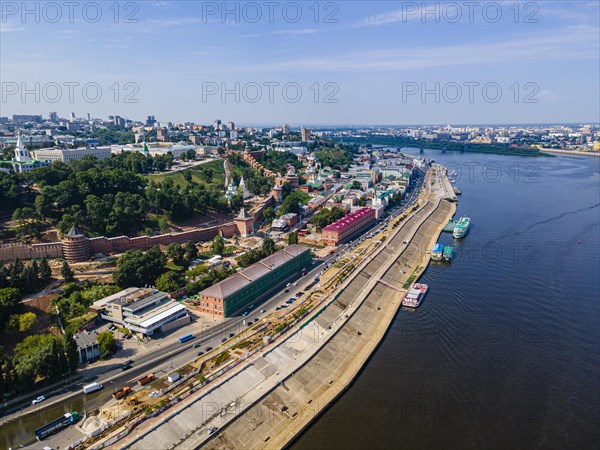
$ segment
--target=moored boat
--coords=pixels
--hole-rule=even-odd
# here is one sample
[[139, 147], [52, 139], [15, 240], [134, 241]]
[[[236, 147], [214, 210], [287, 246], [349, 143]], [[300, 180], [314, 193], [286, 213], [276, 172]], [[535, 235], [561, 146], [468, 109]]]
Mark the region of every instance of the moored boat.
[[428, 285], [421, 283], [415, 283], [410, 289], [403, 300], [402, 305], [407, 307], [416, 308], [420, 305], [428, 289]]
[[457, 222], [455, 227], [453, 231], [453, 237], [458, 239], [464, 237], [467, 233], [469, 231], [470, 225], [470, 218], [466, 217], [461, 217], [459, 221]]

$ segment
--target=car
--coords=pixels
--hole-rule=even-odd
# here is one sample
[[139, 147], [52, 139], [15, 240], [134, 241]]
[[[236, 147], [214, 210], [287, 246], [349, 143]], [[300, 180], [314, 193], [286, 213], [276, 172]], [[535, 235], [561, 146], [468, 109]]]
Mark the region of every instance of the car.
[[128, 370], [131, 366], [132, 365], [126, 363], [124, 364], [123, 364], [121, 368], [122, 370], [123, 371]]
[[281, 309], [280, 305], [279, 307], [278, 305], [276, 308], [275, 306], [275, 311], [277, 311]]
[[193, 345], [193, 348], [199, 348], [201, 345], [201, 343], [197, 343]]
[[289, 293], [289, 289], [285, 289], [284, 293], [285, 291], [285, 293]]
[[229, 333], [228, 337], [231, 338], [235, 336], [235, 333]]
[[282, 303], [281, 308], [286, 308], [289, 306], [287, 304], [283, 304]]
[[296, 293], [296, 297], [300, 297], [305, 293], [301, 291], [300, 291]]
[[262, 309], [261, 312], [261, 313], [265, 313], [268, 311], [266, 309]]
[[291, 285], [291, 283], [287, 283], [286, 286], [286, 287], [290, 287]]
[[252, 310], [255, 306], [253, 303], [252, 306], [251, 304], [248, 308], [248, 311]]
[[223, 343], [227, 341], [227, 339], [228, 338], [224, 337], [221, 339], [221, 343]]
[[242, 313], [242, 317], [246, 317], [249, 313], [248, 311], [244, 311], [246, 312]]
[[208, 429], [208, 434], [210, 435], [214, 434], [217, 430], [218, 428], [214, 426], [213, 426]]
[[254, 318], [253, 322], [255, 323], [259, 321], [259, 318]]
[[295, 281], [294, 286], [298, 286], [298, 282], [296, 282]]
[[201, 356], [205, 353], [203, 351], [199, 351], [197, 354], [197, 356]]
[[32, 405], [35, 405], [42, 402], [46, 400], [46, 397], [44, 396], [38, 396], [36, 399], [32, 400]]
[[213, 351], [213, 348], [209, 346], [210, 347], [206, 347], [205, 350], [207, 352], [211, 351], [212, 349]]
[[245, 325], [249, 327], [252, 326], [252, 322], [250, 321], [246, 323], [247, 324]]

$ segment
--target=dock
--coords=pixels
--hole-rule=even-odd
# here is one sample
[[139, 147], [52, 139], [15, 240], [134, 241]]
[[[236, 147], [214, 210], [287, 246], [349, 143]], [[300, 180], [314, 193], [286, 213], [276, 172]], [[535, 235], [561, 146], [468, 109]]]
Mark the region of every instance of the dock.
[[457, 222], [451, 219], [448, 223], [443, 229], [444, 232], [453, 232], [454, 229], [457, 223]]

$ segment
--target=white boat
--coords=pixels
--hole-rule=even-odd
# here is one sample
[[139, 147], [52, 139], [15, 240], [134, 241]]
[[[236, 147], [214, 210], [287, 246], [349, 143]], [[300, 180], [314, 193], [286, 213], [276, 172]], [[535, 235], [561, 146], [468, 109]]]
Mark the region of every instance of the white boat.
[[459, 221], [457, 222], [455, 227], [453, 231], [453, 237], [458, 239], [464, 237], [467, 233], [469, 231], [470, 225], [470, 218], [466, 217], [461, 217]]
[[408, 307], [414, 308], [418, 307], [421, 303], [428, 289], [428, 285], [420, 283], [415, 283], [411, 289], [408, 292], [403, 300], [402, 305]]

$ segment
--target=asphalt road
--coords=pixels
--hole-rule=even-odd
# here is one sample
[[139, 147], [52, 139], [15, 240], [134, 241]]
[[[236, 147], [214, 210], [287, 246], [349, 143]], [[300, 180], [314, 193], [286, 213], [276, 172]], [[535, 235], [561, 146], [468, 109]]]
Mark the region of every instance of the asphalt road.
[[[309, 266], [306, 276], [291, 281], [296, 285], [289, 286], [289, 292], [282, 291], [260, 303], [255, 304], [247, 317], [237, 316], [224, 319], [224, 321], [205, 330], [185, 330], [195, 335], [194, 339], [183, 344], [176, 342], [163, 345], [158, 341], [158, 348], [135, 358], [130, 370], [122, 371], [120, 363], [109, 366], [107, 370], [99, 376], [85, 377], [85, 372], [80, 373], [85, 378], [57, 392], [45, 394], [47, 400], [33, 407], [29, 402], [18, 407], [19, 416], [41, 411], [59, 403], [83, 397], [82, 386], [97, 381], [105, 386], [105, 391], [111, 391], [115, 388], [133, 384], [146, 373], [153, 373], [160, 377], [196, 359], [199, 351], [205, 351], [206, 347], [213, 347], [217, 352], [223, 338], [227, 338], [230, 333], [238, 334], [248, 328], [246, 322], [256, 318], [260, 320], [271, 314], [276, 306], [283, 304], [298, 291], [303, 291], [328, 264], [333, 262], [356, 245], [353, 238], [352, 244], [347, 242], [338, 246], [333, 253]], [[377, 221], [362, 233], [361, 242], [371, 232], [378, 231], [384, 227], [384, 221], [393, 219], [415, 203], [423, 185], [425, 175], [418, 169], [418, 176], [413, 178], [408, 188], [407, 193], [398, 206], [389, 211], [386, 219]], [[174, 330], [174, 334], [182, 334], [182, 330]], [[109, 394], [105, 392], [102, 398], [108, 398]]]

